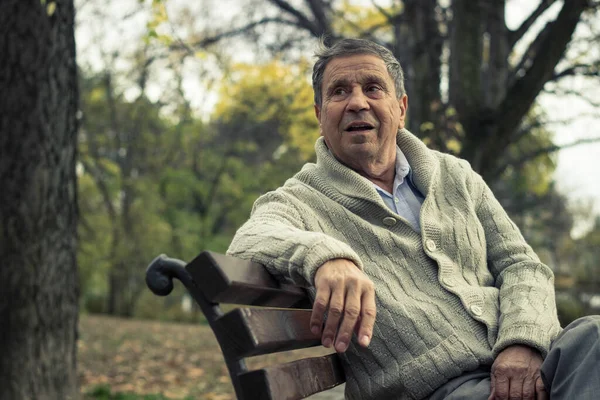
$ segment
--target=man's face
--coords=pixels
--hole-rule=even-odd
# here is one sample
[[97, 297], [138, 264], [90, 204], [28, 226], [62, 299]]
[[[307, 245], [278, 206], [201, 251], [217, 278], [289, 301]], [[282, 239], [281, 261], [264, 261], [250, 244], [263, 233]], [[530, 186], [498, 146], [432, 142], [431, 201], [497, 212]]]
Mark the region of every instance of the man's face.
[[354, 169], [359, 169], [364, 162], [382, 162], [387, 164], [395, 162], [396, 136], [398, 129], [404, 127], [407, 104], [407, 96], [397, 99], [394, 82], [390, 76], [383, 60], [373, 55], [351, 55], [353, 56], [333, 58], [326, 66], [322, 85], [322, 107], [315, 106], [315, 111], [320, 124], [321, 132], [330, 150], [337, 159]]

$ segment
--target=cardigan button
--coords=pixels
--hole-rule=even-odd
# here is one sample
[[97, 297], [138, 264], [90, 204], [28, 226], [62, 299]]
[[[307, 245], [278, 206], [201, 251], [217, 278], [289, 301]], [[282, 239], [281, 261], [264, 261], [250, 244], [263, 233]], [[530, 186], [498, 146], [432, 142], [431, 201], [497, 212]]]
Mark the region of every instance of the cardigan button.
[[391, 217], [384, 217], [382, 221], [384, 225], [391, 227], [395, 225], [397, 222], [395, 218]]
[[471, 312], [476, 316], [478, 316], [482, 315], [483, 311], [481, 307], [477, 305], [472, 305], [470, 308]]
[[425, 243], [427, 249], [431, 252], [435, 252], [437, 249], [436, 243], [431, 239], [427, 239]]
[[454, 286], [456, 282], [455, 281], [453, 278], [448, 278], [450, 277], [443, 279], [443, 283], [447, 286], [450, 287]]

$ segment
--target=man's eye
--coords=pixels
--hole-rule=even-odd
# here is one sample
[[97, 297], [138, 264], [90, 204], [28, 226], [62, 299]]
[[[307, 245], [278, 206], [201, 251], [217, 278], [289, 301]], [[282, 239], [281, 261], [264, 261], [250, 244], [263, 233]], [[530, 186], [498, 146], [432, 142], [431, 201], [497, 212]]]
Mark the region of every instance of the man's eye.
[[346, 92], [347, 91], [343, 88], [336, 88], [333, 92], [334, 95], [344, 95]]
[[366, 90], [368, 92], [376, 92], [381, 90], [381, 88], [379, 86], [375, 85], [370, 85], [372, 86], [368, 86]]

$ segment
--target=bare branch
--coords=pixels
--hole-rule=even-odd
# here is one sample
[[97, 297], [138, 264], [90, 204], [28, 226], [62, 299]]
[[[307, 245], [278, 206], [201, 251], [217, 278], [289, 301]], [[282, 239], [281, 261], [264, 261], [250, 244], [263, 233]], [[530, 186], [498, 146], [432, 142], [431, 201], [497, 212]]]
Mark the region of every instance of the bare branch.
[[[363, 30], [361, 26], [352, 20], [346, 19], [345, 22], [358, 32], [358, 36], [361, 38], [368, 39], [383, 46], [387, 46], [388, 44], [382, 41], [374, 35], [374, 32], [381, 28], [390, 26], [387, 22], [386, 22], [372, 26], [367, 30]], [[336, 16], [337, 18], [345, 19], [343, 14], [338, 12]]]
[[296, 20], [298, 25], [308, 30], [312, 34], [317, 37], [325, 32], [319, 30], [315, 23], [311, 21], [308, 17], [303, 14], [298, 10], [292, 6], [286, 1], [282, 0], [268, 0], [272, 3], [278, 7], [282, 10], [293, 16]]
[[551, 79], [551, 81], [556, 81], [564, 77], [578, 75], [583, 76], [596, 77], [600, 77], [600, 65], [596, 65], [578, 64], [562, 70], [562, 71], [555, 73]]
[[557, 145], [553, 145], [541, 148], [530, 152], [525, 154], [514, 160], [508, 161], [504, 163], [503, 167], [497, 169], [493, 176], [497, 177], [502, 174], [507, 167], [511, 166], [514, 168], [520, 168], [526, 163], [540, 156], [553, 153], [562, 150], [569, 148], [586, 144], [600, 143], [600, 137], [594, 137], [592, 138], [587, 138], [578, 140], [561, 146]]
[[325, 12], [325, 4], [320, 0], [306, 0], [314, 16], [320, 27], [320, 32], [331, 32], [330, 22]]
[[579, 114], [576, 116], [566, 118], [549, 120], [544, 118], [535, 118], [531, 123], [522, 124], [519, 130], [513, 136], [512, 143], [518, 145], [519, 141], [525, 137], [531, 134], [532, 130], [546, 127], [560, 125], [564, 126], [572, 123], [583, 118], [600, 118], [600, 112], [596, 113], [587, 113]]
[[529, 110], [546, 83], [552, 78], [555, 68], [562, 57], [580, 19], [581, 15], [586, 9], [588, 5], [588, 0], [572, 0], [564, 3], [558, 17], [550, 25], [548, 32], [540, 43], [539, 49], [525, 75], [515, 81], [509, 89], [505, 98], [496, 111], [497, 129], [494, 134], [495, 138], [490, 143], [489, 151], [503, 151], [511, 142], [512, 136], [518, 128], [522, 120]]
[[542, 0], [536, 9], [530, 15], [516, 30], [511, 33], [509, 40], [509, 46], [513, 47], [515, 43], [519, 41], [531, 27], [535, 22], [550, 6], [556, 2], [556, 0]]
[[578, 91], [570, 89], [556, 89], [552, 90], [545, 90], [545, 93], [553, 94], [563, 96], [575, 96], [583, 100], [595, 108], [600, 108], [600, 101], [595, 100], [589, 97]]
[[551, 30], [552, 24], [548, 22], [545, 26], [523, 54], [519, 62], [512, 70], [510, 75], [508, 79], [509, 84], [513, 83], [519, 78], [519, 74], [526, 70], [530, 67], [533, 60], [539, 52], [539, 50], [544, 40]]
[[393, 23], [394, 19], [395, 18], [384, 9], [379, 5], [377, 4], [376, 0], [371, 0], [371, 4], [387, 19], [388, 23]]
[[263, 19], [249, 23], [239, 28], [224, 32], [219, 33], [212, 36], [201, 39], [190, 44], [187, 44], [181, 40], [179, 40], [171, 46], [171, 49], [176, 50], [183, 50], [190, 54], [194, 54], [194, 48], [204, 48], [213, 44], [214, 44], [223, 39], [237, 36], [247, 32], [259, 26], [271, 23], [276, 23], [285, 25], [298, 26], [296, 22], [280, 18], [263, 18]]

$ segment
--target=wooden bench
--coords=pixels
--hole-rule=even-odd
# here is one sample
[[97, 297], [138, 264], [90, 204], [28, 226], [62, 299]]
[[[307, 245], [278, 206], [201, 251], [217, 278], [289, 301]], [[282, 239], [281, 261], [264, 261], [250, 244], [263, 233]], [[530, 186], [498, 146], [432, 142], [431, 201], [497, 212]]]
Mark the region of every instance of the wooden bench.
[[[146, 284], [156, 295], [167, 296], [173, 289], [172, 278], [178, 278], [199, 305], [215, 335], [223, 353], [237, 397], [242, 400], [257, 399], [301, 399], [321, 391], [333, 388], [346, 380], [337, 354], [308, 358], [255, 370], [248, 370], [245, 361], [246, 357], [321, 345], [320, 337], [310, 331], [309, 323], [311, 312], [311, 303], [305, 291], [298, 287], [280, 283], [260, 264], [208, 251], [202, 253], [187, 265], [182, 261], [161, 255], [151, 262], [146, 273]], [[262, 307], [242, 307], [224, 314], [219, 307], [220, 303], [258, 306]]]

